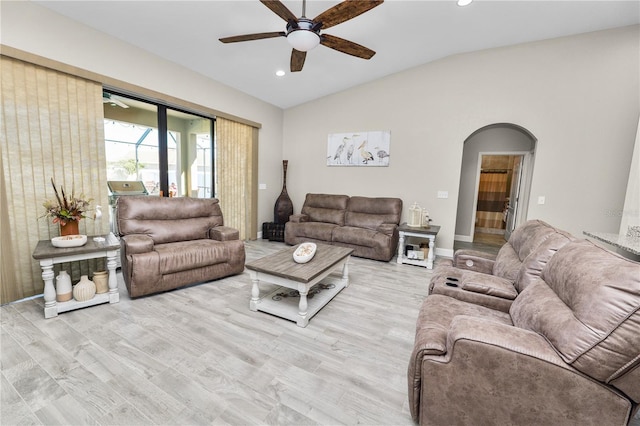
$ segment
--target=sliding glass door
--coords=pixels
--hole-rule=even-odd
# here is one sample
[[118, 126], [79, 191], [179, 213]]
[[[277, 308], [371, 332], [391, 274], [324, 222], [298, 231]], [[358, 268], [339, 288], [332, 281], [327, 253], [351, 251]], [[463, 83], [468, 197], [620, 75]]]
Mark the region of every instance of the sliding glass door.
[[174, 109], [142, 100], [105, 91], [103, 97], [105, 122], [104, 120], [108, 180], [129, 181], [142, 181], [149, 194], [155, 195], [209, 198], [214, 196], [213, 175], [213, 119]]

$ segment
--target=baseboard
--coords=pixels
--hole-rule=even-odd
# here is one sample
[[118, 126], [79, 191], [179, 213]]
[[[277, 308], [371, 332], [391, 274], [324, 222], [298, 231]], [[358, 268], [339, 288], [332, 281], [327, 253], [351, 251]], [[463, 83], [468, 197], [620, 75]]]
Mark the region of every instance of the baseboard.
[[455, 235], [454, 236], [454, 240], [456, 241], [472, 243], [473, 241], [473, 236]]
[[438, 248], [436, 247], [435, 251], [435, 255], [438, 256], [442, 257], [453, 258], [454, 250], [452, 249], [448, 249]]

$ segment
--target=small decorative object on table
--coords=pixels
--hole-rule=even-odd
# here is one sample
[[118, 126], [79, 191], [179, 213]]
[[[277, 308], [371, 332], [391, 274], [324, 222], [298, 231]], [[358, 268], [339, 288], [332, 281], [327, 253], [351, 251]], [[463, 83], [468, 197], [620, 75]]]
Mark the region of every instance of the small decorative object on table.
[[103, 271], [95, 271], [92, 278], [96, 288], [96, 294], [101, 294], [109, 292], [108, 281], [108, 272], [103, 270]]
[[82, 275], [80, 281], [74, 286], [73, 293], [74, 299], [80, 302], [86, 301], [91, 299], [95, 296], [96, 292], [96, 287], [94, 283], [90, 280], [89, 280], [87, 275]]
[[293, 254], [293, 258], [296, 263], [306, 263], [310, 261], [314, 256], [316, 252], [317, 248], [315, 243], [306, 242], [299, 245], [299, 247], [295, 250]]
[[70, 196], [66, 195], [63, 187], [61, 187], [59, 192], [52, 177], [51, 182], [55, 195], [55, 201], [47, 200], [43, 203], [46, 211], [42, 217], [53, 217], [53, 224], [58, 223], [60, 227], [61, 236], [72, 235], [79, 235], [78, 225], [80, 220], [86, 217], [84, 213], [88, 210], [91, 199], [86, 200], [83, 194], [76, 198], [73, 189]]
[[56, 302], [65, 302], [71, 300], [73, 296], [73, 290], [72, 286], [71, 279], [67, 272], [62, 269], [59, 274], [56, 278]]
[[51, 239], [51, 242], [54, 247], [62, 248], [75, 247], [79, 247], [84, 245], [87, 241], [87, 235], [67, 235], [65, 236], [55, 237]]

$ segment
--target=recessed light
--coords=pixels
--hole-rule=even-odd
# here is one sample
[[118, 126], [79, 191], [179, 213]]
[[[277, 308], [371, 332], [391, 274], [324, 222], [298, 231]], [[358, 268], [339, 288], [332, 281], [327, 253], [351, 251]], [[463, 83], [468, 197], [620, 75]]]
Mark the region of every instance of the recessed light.
[[277, 70], [275, 74], [277, 75], [275, 76], [281, 77], [285, 75], [285, 71], [283, 70]]
[[457, 2], [458, 6], [466, 6], [470, 4], [474, 0], [458, 0]]

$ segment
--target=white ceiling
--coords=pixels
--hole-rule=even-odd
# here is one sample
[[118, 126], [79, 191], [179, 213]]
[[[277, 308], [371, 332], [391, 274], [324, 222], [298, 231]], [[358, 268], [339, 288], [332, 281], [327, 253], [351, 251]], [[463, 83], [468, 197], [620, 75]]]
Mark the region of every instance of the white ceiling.
[[[381, 5], [351, 20], [328, 29], [326, 33], [353, 41], [378, 52], [371, 60], [358, 59], [320, 45], [309, 52], [303, 70], [298, 73], [289, 73], [290, 47], [284, 37], [229, 44], [218, 42], [219, 37], [261, 32], [285, 31], [285, 22], [257, 0], [211, 1], [36, 1], [41, 5], [82, 23], [282, 108], [287, 108], [391, 74], [454, 54], [636, 24], [640, 23], [640, 1], [498, 1], [476, 0], [468, 7], [458, 7], [455, 0], [425, 1], [387, 0]], [[307, 17], [313, 18], [340, 1], [311, 0], [307, 2]], [[284, 4], [297, 16], [301, 16], [302, 0], [284, 0]], [[285, 77], [276, 77], [275, 72], [280, 69], [286, 70]]]

